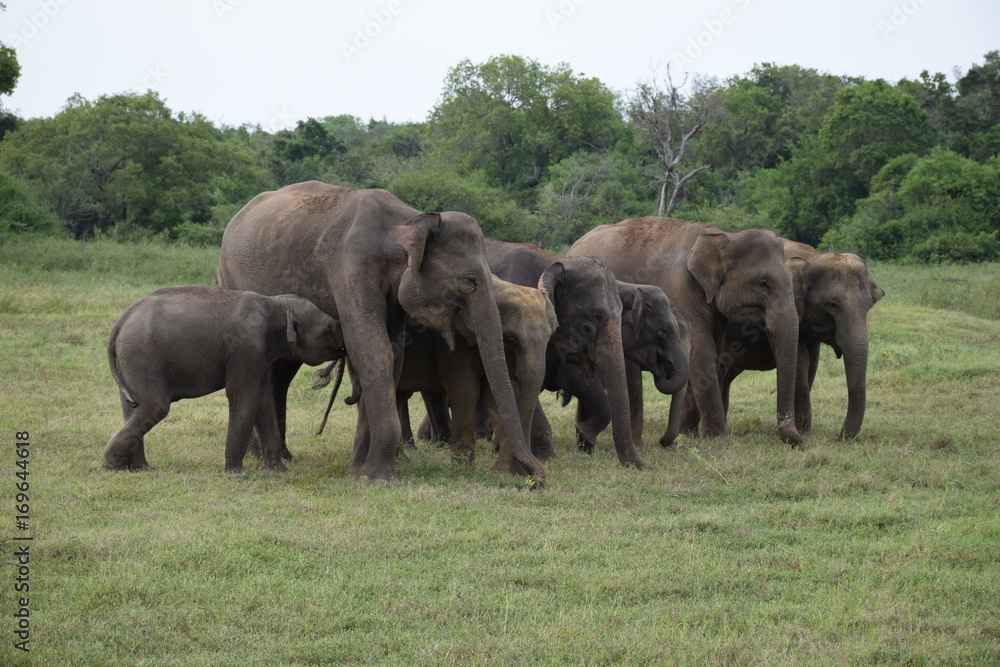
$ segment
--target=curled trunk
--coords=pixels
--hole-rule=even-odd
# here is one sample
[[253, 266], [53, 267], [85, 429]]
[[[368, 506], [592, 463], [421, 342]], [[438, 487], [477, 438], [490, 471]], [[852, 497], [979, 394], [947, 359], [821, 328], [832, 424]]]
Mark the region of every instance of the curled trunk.
[[654, 374], [654, 383], [658, 391], [663, 394], [672, 395], [678, 393], [687, 386], [689, 374], [689, 362], [686, 355], [679, 355], [677, 359], [663, 361], [661, 368], [665, 367], [665, 372], [658, 373]]

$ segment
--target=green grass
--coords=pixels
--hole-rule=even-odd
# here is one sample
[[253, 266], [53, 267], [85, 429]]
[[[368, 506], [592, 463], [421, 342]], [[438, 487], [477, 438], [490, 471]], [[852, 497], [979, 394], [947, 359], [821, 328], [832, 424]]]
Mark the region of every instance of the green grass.
[[[570, 409], [545, 396], [560, 455], [547, 469], [547, 488], [528, 492], [517, 479], [487, 472], [493, 454], [481, 442], [476, 470], [451, 463], [446, 451], [423, 445], [398, 464], [403, 482], [376, 486], [345, 477], [355, 419], [353, 409], [338, 403], [325, 436], [312, 437], [328, 394], [309, 390], [308, 371], [291, 387], [290, 446], [298, 456], [286, 475], [265, 473], [255, 464], [242, 476], [222, 473], [226, 402], [221, 394], [175, 404], [170, 416], [146, 437], [152, 471], [124, 473], [104, 471], [99, 454], [120, 423], [118, 400], [105, 358], [106, 333], [130, 301], [164, 284], [212, 282], [218, 251], [96, 243], [41, 242], [0, 247], [0, 390], [4, 438], [31, 431], [31, 660], [40, 665], [240, 665], [520, 663], [724, 665], [997, 664], [1000, 660], [1000, 431], [1000, 322], [988, 303], [979, 317], [960, 293], [939, 287], [945, 277], [997, 295], [998, 265], [932, 268], [877, 266], [873, 269], [889, 295], [871, 312], [869, 411], [860, 441], [836, 440], [847, 404], [840, 362], [825, 350], [814, 391], [814, 432], [798, 450], [780, 444], [773, 433], [774, 391], [770, 373], [747, 373], [734, 384], [729, 437], [719, 442], [687, 437], [669, 451], [652, 445], [642, 454], [655, 470], [621, 469], [604, 434], [593, 457], [573, 451]], [[29, 664], [12, 646], [15, 457], [9, 445], [2, 469], [6, 512], [3, 550], [0, 664]], [[666, 403], [651, 393], [647, 401], [647, 442], [655, 443], [666, 416]]]

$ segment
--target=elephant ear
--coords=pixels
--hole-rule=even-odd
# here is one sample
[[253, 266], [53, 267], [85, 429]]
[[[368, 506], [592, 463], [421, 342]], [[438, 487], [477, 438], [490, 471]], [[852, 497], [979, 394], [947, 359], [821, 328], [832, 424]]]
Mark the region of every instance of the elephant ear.
[[870, 271], [867, 271], [867, 281], [872, 299], [872, 306], [885, 296], [885, 291], [878, 285]]
[[637, 288], [631, 291], [633, 298], [631, 305], [626, 313], [623, 313], [623, 326], [628, 326], [632, 333], [633, 339], [638, 339], [644, 320], [646, 305], [644, 294], [641, 288]]
[[432, 244], [441, 224], [441, 216], [437, 213], [423, 213], [400, 226], [390, 229], [390, 237], [405, 249], [409, 258], [409, 266], [414, 273], [420, 273], [427, 251]]
[[804, 258], [795, 256], [787, 259], [787, 265], [792, 276], [793, 290], [797, 314], [800, 319], [804, 316], [806, 301], [806, 294], [809, 288], [807, 281], [807, 272], [809, 265], [808, 260]]
[[557, 261], [550, 265], [543, 273], [540, 277], [537, 286], [538, 290], [547, 295], [552, 302], [555, 303], [555, 294], [564, 283], [566, 279], [566, 268], [563, 263]]
[[711, 303], [714, 299], [716, 292], [725, 280], [726, 267], [725, 258], [725, 251], [728, 245], [728, 237], [723, 233], [706, 232], [699, 236], [693, 246], [687, 258], [687, 268], [701, 287], [705, 295], [707, 303]]

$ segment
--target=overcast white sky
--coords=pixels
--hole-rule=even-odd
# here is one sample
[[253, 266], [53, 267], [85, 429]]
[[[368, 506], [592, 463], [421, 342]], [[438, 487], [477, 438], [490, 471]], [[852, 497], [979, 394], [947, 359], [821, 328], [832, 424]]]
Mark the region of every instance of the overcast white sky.
[[613, 89], [624, 92], [656, 67], [724, 77], [746, 73], [757, 63], [796, 64], [835, 74], [887, 79], [916, 78], [923, 69], [948, 74], [982, 62], [985, 52], [1000, 48], [1000, 2], [993, 0], [714, 0], [701, 1], [558, 0], [487, 2], [448, 0], [361, 0], [354, 2], [294, 0], [5, 0], [7, 11], [0, 14], [0, 41], [16, 49], [23, 71], [15, 92], [0, 101], [23, 117], [53, 116], [77, 92], [89, 99], [126, 90], [158, 90], [173, 111], [199, 111], [218, 124], [256, 123], [273, 132], [303, 118], [343, 114], [400, 121], [424, 121], [440, 96], [446, 71], [466, 57], [477, 63], [499, 54], [518, 54], [551, 66], [566, 61], [575, 72], [597, 77]]

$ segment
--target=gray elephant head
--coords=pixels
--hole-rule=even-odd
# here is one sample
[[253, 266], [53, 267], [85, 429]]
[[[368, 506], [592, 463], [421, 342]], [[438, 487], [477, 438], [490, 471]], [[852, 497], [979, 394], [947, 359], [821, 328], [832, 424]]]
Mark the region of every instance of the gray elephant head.
[[687, 385], [689, 372], [688, 358], [690, 343], [685, 346], [679, 324], [668, 298], [661, 288], [653, 285], [638, 285], [618, 281], [618, 288], [623, 307], [622, 326], [622, 335], [625, 358], [653, 375], [655, 385], [662, 394], [675, 394]]
[[330, 360], [340, 359], [346, 356], [343, 333], [339, 321], [324, 313], [307, 299], [294, 295], [280, 295], [273, 298], [278, 308], [284, 312], [285, 328], [284, 332], [285, 340], [290, 349], [291, 357], [311, 366], [315, 366]]

